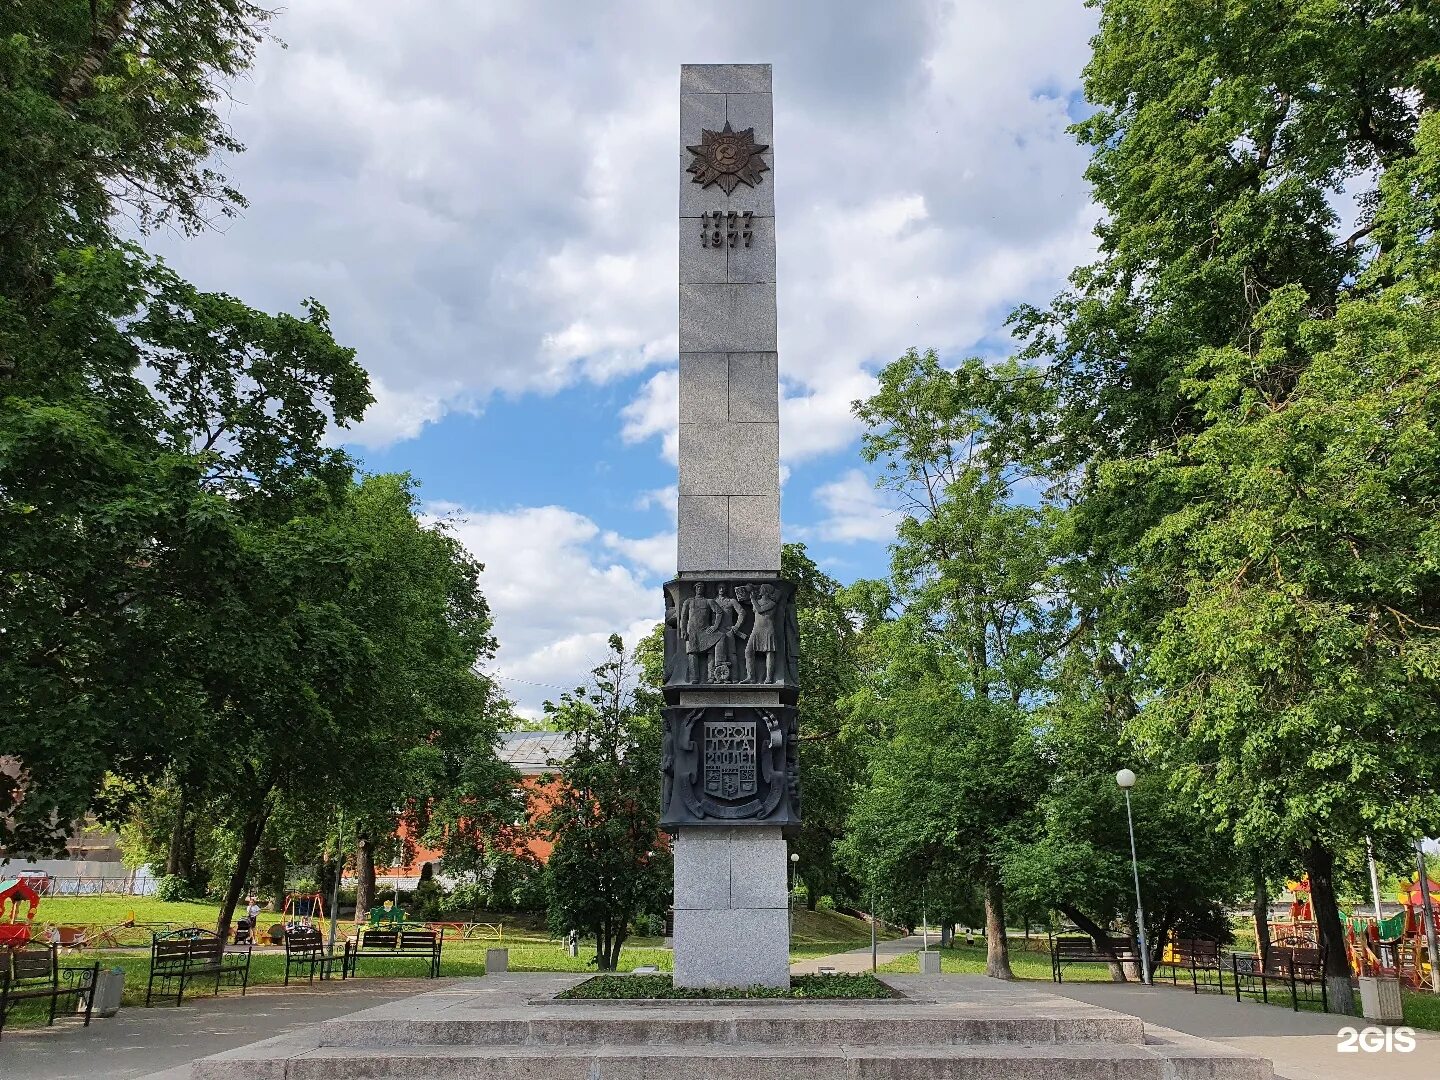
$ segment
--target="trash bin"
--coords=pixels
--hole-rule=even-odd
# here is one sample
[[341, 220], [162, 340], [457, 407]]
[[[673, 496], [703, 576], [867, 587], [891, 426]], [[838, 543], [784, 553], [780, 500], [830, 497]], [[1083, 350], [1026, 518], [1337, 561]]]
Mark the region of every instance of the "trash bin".
[[1403, 1007], [1400, 984], [1397, 978], [1360, 977], [1358, 981], [1361, 994], [1363, 1016], [1367, 1019], [1389, 1023], [1399, 1023], [1403, 1018]]
[[[99, 970], [96, 979], [92, 1009], [92, 1017], [114, 1017], [120, 1009], [124, 983], [124, 970], [117, 968]], [[85, 1012], [86, 1002], [81, 997], [77, 1002], [77, 1012], [81, 1013]]]

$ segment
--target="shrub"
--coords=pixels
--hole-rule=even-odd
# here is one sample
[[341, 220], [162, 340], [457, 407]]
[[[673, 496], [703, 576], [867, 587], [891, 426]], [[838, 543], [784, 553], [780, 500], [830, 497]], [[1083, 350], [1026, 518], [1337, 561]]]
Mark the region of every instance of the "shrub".
[[437, 919], [442, 913], [445, 896], [443, 889], [433, 878], [421, 878], [413, 894], [413, 910], [411, 914], [422, 919]]
[[440, 898], [440, 913], [445, 916], [472, 915], [482, 912], [487, 906], [487, 892], [485, 887], [478, 883], [468, 883], [459, 885], [449, 894]]
[[180, 902], [193, 900], [196, 898], [189, 882], [182, 875], [166, 875], [158, 878], [154, 895], [157, 900], [164, 902]]

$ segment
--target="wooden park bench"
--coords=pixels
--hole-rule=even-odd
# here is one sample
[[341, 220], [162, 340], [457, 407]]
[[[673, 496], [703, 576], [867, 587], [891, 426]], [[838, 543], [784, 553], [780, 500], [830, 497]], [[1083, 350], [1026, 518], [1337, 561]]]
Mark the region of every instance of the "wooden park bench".
[[58, 946], [52, 943], [46, 946], [28, 947], [0, 950], [0, 1033], [2, 1033], [7, 1016], [16, 1006], [26, 1002], [49, 1000], [47, 1026], [54, 1024], [60, 999], [73, 999], [78, 1014], [80, 1001], [84, 1002], [84, 1025], [89, 1026], [100, 963], [82, 967], [62, 967], [58, 962]]
[[347, 941], [342, 965], [342, 979], [356, 975], [357, 960], [362, 957], [427, 959], [429, 977], [439, 977], [442, 940], [441, 934], [431, 929], [418, 930], [372, 929], [361, 929], [355, 941]]
[[328, 947], [320, 930], [315, 928], [297, 927], [287, 933], [284, 940], [286, 962], [284, 984], [288, 985], [292, 968], [302, 969], [309, 967], [309, 981], [313, 983], [318, 968], [321, 980], [329, 979], [333, 974], [333, 965], [336, 959], [334, 951]]
[[1063, 982], [1063, 967], [1072, 964], [1099, 963], [1108, 965], [1113, 962], [1138, 962], [1138, 955], [1127, 938], [1105, 938], [1103, 944], [1088, 936], [1053, 937], [1050, 941], [1050, 951], [1052, 963], [1052, 980], [1057, 983]]
[[1242, 992], [1253, 998], [1258, 995], [1267, 1004], [1272, 983], [1289, 991], [1293, 1010], [1297, 1011], [1301, 1000], [1309, 1002], [1319, 1001], [1323, 1011], [1328, 1012], [1328, 997], [1321, 953], [1318, 948], [1295, 948], [1273, 947], [1264, 961], [1259, 955], [1232, 955], [1232, 968], [1236, 1000], [1240, 1002]]
[[1202, 985], [1207, 987], [1218, 984], [1219, 991], [1224, 994], [1224, 968], [1219, 942], [1204, 938], [1178, 938], [1173, 940], [1167, 952], [1167, 958], [1161, 960], [1156, 966], [1156, 975], [1168, 967], [1172, 980], [1172, 985], [1177, 985], [1180, 973], [1189, 971], [1194, 991], [1198, 993]]
[[198, 927], [154, 935], [151, 948], [151, 961], [145, 1004], [150, 1006], [155, 984], [160, 983], [162, 996], [168, 995], [167, 985], [172, 982], [177, 983], [176, 1004], [181, 1004], [186, 984], [198, 978], [214, 977], [214, 993], [219, 994], [223, 979], [229, 986], [239, 982], [242, 995], [247, 991], [251, 957], [251, 944], [226, 949], [223, 939]]

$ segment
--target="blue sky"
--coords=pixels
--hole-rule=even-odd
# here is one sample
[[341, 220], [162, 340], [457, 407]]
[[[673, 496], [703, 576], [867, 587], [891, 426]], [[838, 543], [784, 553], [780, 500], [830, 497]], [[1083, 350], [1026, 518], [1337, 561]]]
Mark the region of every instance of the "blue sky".
[[654, 622], [674, 559], [678, 81], [681, 62], [771, 62], [774, 66], [776, 184], [785, 539], [805, 541], [821, 565], [843, 580], [882, 573], [894, 520], [861, 464], [850, 402], [871, 392], [875, 370], [913, 345], [952, 357], [1005, 354], [1004, 316], [1016, 302], [1048, 300], [1072, 267], [1092, 254], [1094, 210], [1082, 178], [1086, 155], [1063, 130], [1083, 109], [1078, 85], [1095, 16], [1077, 0], [734, 0], [724, 5], [672, 0], [494, 2], [291, 0], [250, 78], [235, 87], [227, 118], [249, 151], [224, 166], [252, 203], [243, 215], [198, 238], [158, 237], [164, 255], [192, 279], [268, 308], [293, 310], [311, 294], [329, 307], [338, 339], [356, 347], [379, 399], [360, 426], [339, 436], [370, 471], [411, 471], [427, 500], [483, 562], [501, 646], [496, 668], [524, 712], [585, 676], [615, 629], [633, 638]]

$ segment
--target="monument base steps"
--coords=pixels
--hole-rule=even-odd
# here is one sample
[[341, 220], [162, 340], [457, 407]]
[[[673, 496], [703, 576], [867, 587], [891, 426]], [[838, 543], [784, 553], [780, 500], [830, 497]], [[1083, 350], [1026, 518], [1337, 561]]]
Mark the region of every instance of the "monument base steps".
[[1272, 1080], [1272, 1067], [1264, 1059], [1165, 1029], [1146, 1029], [1139, 1019], [1025, 987], [974, 977], [887, 977], [906, 998], [888, 1001], [559, 1002], [552, 995], [581, 980], [580, 976], [506, 974], [470, 980], [194, 1062], [192, 1080], [669, 1080], [937, 1080], [955, 1078], [1034, 1080]]

